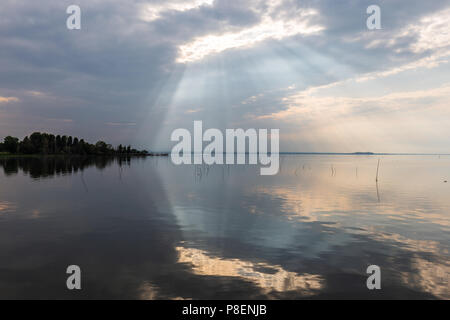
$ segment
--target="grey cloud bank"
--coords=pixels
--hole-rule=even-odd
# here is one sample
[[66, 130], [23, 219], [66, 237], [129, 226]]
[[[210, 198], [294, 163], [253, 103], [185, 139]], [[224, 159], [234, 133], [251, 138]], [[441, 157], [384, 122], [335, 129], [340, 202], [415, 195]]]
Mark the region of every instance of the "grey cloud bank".
[[[233, 127], [280, 128], [280, 151], [353, 151], [362, 150], [415, 152], [423, 151], [444, 152], [448, 145], [448, 112], [445, 108], [448, 98], [445, 84], [450, 82], [448, 66], [444, 61], [449, 48], [448, 36], [440, 35], [448, 24], [448, 1], [378, 1], [382, 11], [382, 30], [370, 31], [366, 29], [366, 10], [371, 1], [136, 1], [78, 1], [82, 11], [82, 30], [67, 30], [65, 22], [70, 1], [2, 1], [0, 13], [0, 137], [10, 133], [21, 137], [34, 131], [62, 132], [94, 140], [107, 137], [116, 144], [130, 142], [140, 147], [169, 150], [171, 130], [190, 125], [194, 119], [202, 119], [207, 127], [228, 128]], [[387, 72], [439, 54], [437, 60], [404, 70], [358, 82], [357, 78], [370, 73]], [[180, 61], [183, 50], [193, 48], [199, 59]], [[335, 83], [334, 87], [319, 89], [313, 93], [305, 90]], [[424, 33], [431, 25], [435, 38]], [[375, 139], [373, 132], [382, 132]]]

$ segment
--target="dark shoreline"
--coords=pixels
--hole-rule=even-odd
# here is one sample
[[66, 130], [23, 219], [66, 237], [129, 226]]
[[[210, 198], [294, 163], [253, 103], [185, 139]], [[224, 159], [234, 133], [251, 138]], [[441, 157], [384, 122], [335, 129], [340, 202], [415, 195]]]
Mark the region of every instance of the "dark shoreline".
[[46, 157], [118, 157], [122, 158], [133, 157], [165, 157], [169, 156], [169, 153], [158, 153], [138, 154], [140, 153], [132, 154], [14, 154], [0, 153], [0, 158], [7, 158], [5, 157], [14, 158], [19, 158]]

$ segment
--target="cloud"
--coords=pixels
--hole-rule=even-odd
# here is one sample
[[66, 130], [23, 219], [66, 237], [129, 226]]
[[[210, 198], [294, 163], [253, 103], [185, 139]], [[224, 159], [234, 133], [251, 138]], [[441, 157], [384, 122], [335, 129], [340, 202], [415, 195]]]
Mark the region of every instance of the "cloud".
[[34, 90], [26, 92], [32, 96], [37, 97], [41, 97], [45, 96], [45, 93], [38, 91], [32, 91]]
[[[442, 48], [448, 48], [450, 45], [450, 8], [446, 8], [420, 18], [419, 20], [409, 24], [399, 30], [389, 37], [384, 33], [378, 38], [370, 41], [366, 46], [367, 49], [381, 47], [394, 48], [397, 53], [408, 51], [415, 53], [422, 53], [428, 51], [435, 51]], [[366, 32], [365, 37], [368, 40], [368, 36]], [[362, 35], [358, 38], [364, 38], [364, 36]]]
[[[319, 151], [352, 152], [360, 150], [369, 150], [381, 152], [411, 152], [448, 153], [447, 143], [450, 130], [448, 123], [450, 112], [447, 105], [450, 100], [450, 81], [439, 86], [420, 89], [422, 84], [416, 80], [409, 90], [401, 90], [386, 87], [379, 93], [369, 89], [378, 87], [384, 81], [376, 78], [367, 82], [343, 81], [321, 86], [313, 87], [285, 96], [282, 102], [286, 108], [269, 114], [257, 116], [254, 120], [267, 126], [281, 128], [281, 149], [287, 151]], [[401, 76], [408, 78], [406, 74]]]
[[16, 97], [4, 97], [0, 96], [0, 104], [4, 103], [17, 102], [20, 100]]
[[[423, 98], [431, 99], [434, 108], [445, 107], [450, 99], [450, 82], [438, 88], [426, 90], [397, 92], [381, 96], [371, 97], [362, 97], [328, 96], [317, 95], [318, 91], [333, 87], [331, 86], [324, 86], [316, 88], [312, 88], [293, 95], [284, 99], [284, 102], [289, 106], [286, 110], [259, 117], [259, 119], [271, 119], [291, 121], [305, 120], [311, 118], [332, 117], [353, 116], [359, 112], [356, 110], [368, 110], [371, 112], [378, 112], [387, 110], [410, 109], [415, 106], [427, 108], [428, 104], [423, 103]], [[363, 107], [370, 105], [369, 110]]]
[[420, 20], [419, 24], [410, 25], [404, 32], [408, 35], [413, 34], [416, 36], [417, 40], [411, 47], [412, 52], [423, 52], [427, 50], [445, 47], [450, 46], [450, 7], [434, 14], [425, 17]]
[[106, 124], [109, 126], [136, 126], [136, 123], [132, 122], [107, 122]]
[[159, 3], [148, 3], [140, 5], [140, 18], [145, 21], [150, 22], [158, 19], [166, 12], [175, 11], [182, 12], [194, 9], [197, 9], [203, 6], [211, 6], [215, 0], [167, 0]]
[[365, 74], [358, 77], [355, 80], [359, 82], [366, 81], [378, 78], [382, 78], [397, 74], [405, 71], [412, 70], [420, 68], [434, 68], [439, 66], [443, 64], [447, 64], [449, 62], [446, 58], [450, 57], [450, 50], [448, 51], [441, 51], [434, 54], [403, 65], [389, 69], [390, 70], [379, 71]]
[[71, 123], [74, 121], [71, 119], [65, 119], [53, 118], [49, 118], [46, 120], [59, 122], [66, 123]]
[[[264, 116], [276, 114], [296, 105], [291, 98], [309, 88], [329, 87], [307, 97], [325, 105], [327, 97], [354, 99], [348, 92], [352, 90], [363, 98], [386, 97], [390, 94], [435, 89], [450, 81], [442, 70], [448, 69], [448, 1], [440, 0], [425, 2], [417, 0], [382, 2], [382, 30], [367, 31], [365, 25], [367, 3], [357, 1], [313, 0], [250, 0], [246, 1], [212, 0], [163, 1], [131, 0], [126, 3], [102, 0], [78, 0], [82, 13], [82, 29], [75, 32], [66, 29], [66, 3], [47, 0], [36, 3], [24, 0], [3, 0], [0, 15], [0, 75], [1, 105], [14, 102], [14, 108], [1, 108], [0, 135], [14, 134], [21, 137], [35, 130], [52, 132], [69, 130], [71, 135], [84, 137], [92, 142], [103, 136], [115, 144], [131, 144], [152, 148], [167, 149], [170, 145], [170, 130], [174, 127], [191, 127], [193, 115], [216, 127], [274, 125], [279, 123]], [[352, 109], [358, 115], [376, 110], [375, 101], [368, 101], [359, 108]], [[279, 126], [286, 135], [291, 134], [294, 123], [282, 120]], [[380, 92], [385, 83], [376, 79], [388, 81], [389, 92]], [[45, 119], [71, 119], [73, 123], [64, 123]], [[441, 120], [448, 115], [441, 109]], [[324, 143], [319, 134], [316, 144]], [[420, 88], [421, 82], [426, 82], [428, 87]], [[319, 149], [327, 149], [327, 143]]]
[[245, 28], [241, 30], [208, 35], [197, 38], [190, 42], [179, 47], [179, 55], [176, 62], [183, 63], [192, 62], [203, 59], [205, 57], [212, 54], [217, 54], [229, 49], [249, 47], [269, 39], [279, 40], [296, 35], [306, 35], [317, 34], [325, 28], [322, 25], [312, 22], [312, 18], [319, 14], [317, 10], [311, 9], [299, 9], [288, 15], [284, 14], [274, 16], [274, 11], [280, 3], [280, 1], [269, 2], [268, 10], [262, 14], [261, 20], [257, 25]]
[[190, 114], [197, 113], [203, 110], [204, 109], [190, 109], [186, 111], [185, 110], [185, 114]]

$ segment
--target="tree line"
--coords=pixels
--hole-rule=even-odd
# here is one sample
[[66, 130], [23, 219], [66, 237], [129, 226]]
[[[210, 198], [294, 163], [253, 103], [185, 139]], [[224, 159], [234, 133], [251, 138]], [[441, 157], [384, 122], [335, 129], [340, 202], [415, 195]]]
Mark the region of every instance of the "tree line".
[[126, 146], [120, 145], [115, 148], [111, 145], [103, 141], [99, 141], [95, 144], [91, 144], [79, 138], [65, 135], [56, 135], [45, 133], [35, 132], [28, 137], [27, 135], [21, 142], [17, 137], [8, 136], [4, 138], [3, 143], [0, 143], [0, 152], [6, 152], [12, 154], [62, 154], [85, 155], [128, 155], [137, 154], [144, 155], [149, 153], [145, 150], [138, 150], [131, 147], [130, 145]]

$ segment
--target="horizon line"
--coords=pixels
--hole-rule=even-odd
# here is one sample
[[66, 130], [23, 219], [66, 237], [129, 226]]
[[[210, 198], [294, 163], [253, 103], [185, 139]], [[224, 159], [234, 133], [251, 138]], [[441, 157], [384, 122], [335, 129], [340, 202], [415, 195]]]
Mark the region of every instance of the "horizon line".
[[[319, 155], [354, 155], [363, 156], [386, 155], [420, 155], [441, 156], [450, 156], [450, 153], [398, 153], [378, 152], [380, 153], [372, 152], [296, 152], [298, 151], [292, 152], [286, 152], [278, 152], [278, 154], [288, 154]], [[259, 152], [254, 153], [246, 152], [242, 153], [236, 152], [231, 153], [234, 154], [259, 154]], [[171, 154], [173, 153], [170, 151], [152, 151], [155, 152], [165, 152]], [[204, 154], [206, 153], [194, 152], [190, 152], [190, 154]], [[226, 154], [226, 152], [219, 152], [216, 154]], [[272, 153], [268, 151], [267, 153]]]

